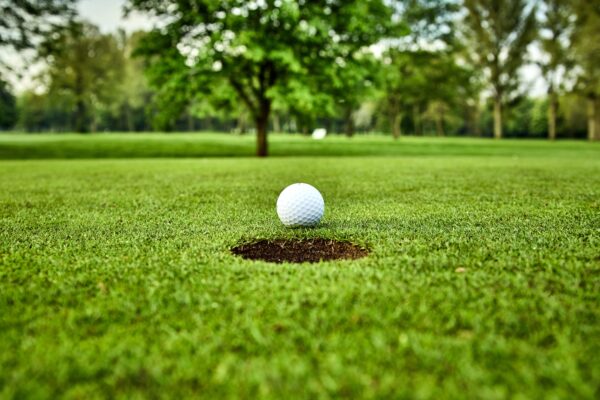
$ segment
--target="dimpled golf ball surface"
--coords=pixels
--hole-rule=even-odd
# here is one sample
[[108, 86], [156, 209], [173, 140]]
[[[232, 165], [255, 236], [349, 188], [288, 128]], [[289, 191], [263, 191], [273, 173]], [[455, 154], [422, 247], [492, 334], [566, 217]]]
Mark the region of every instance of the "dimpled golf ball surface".
[[324, 201], [322, 196], [318, 190], [309, 184], [303, 183], [296, 183], [285, 188], [281, 193], [277, 201], [277, 213], [282, 223], [287, 226], [315, 226], [321, 219], [324, 212]]

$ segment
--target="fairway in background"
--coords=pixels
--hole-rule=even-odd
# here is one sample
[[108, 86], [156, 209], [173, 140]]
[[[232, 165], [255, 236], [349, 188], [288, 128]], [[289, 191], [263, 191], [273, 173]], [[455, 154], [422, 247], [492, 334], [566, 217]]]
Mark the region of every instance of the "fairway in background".
[[[234, 135], [213, 133], [141, 134], [112, 133], [83, 135], [75, 134], [40, 134], [36, 135], [16, 134], [0, 134], [0, 159], [49, 159], [108, 158], [199, 157], [246, 157], [253, 156], [255, 152], [255, 138], [251, 135]], [[485, 139], [463, 138], [408, 137], [397, 140], [385, 135], [363, 135], [351, 138], [330, 135], [326, 138], [318, 141], [312, 140], [310, 136], [283, 134], [272, 134], [271, 139], [271, 156], [450, 156], [455, 155], [468, 156], [548, 156], [557, 155], [581, 158], [598, 156], [598, 143], [587, 143], [580, 141], [562, 141], [558, 143], [552, 143], [536, 140], [504, 140], [500, 142], [493, 142]]]

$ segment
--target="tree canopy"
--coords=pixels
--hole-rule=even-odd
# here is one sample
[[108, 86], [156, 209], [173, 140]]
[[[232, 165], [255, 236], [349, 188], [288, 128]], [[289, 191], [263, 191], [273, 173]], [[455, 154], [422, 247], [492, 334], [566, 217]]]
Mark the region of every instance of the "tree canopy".
[[494, 135], [497, 139], [502, 137], [502, 108], [503, 104], [509, 103], [521, 94], [521, 82], [518, 72], [526, 61], [527, 48], [536, 37], [536, 8], [529, 0], [465, 0], [464, 4], [467, 10], [465, 21], [470, 45], [474, 48], [473, 55], [476, 63], [484, 69], [490, 86], [493, 92], [494, 106]]
[[[267, 155], [267, 131], [308, 133], [318, 127], [351, 136], [356, 132], [386, 131], [399, 138], [400, 133], [420, 135], [535, 136], [600, 138], [599, 4], [583, 0], [504, 0], [222, 0], [126, 0], [127, 11], [151, 15], [155, 28], [148, 32], [105, 32], [76, 16], [75, 0], [36, 0], [0, 2], [7, 17], [0, 21], [0, 58], [16, 59], [18, 50], [30, 49], [21, 54], [27, 65], [37, 53], [36, 75], [26, 74], [17, 88], [2, 82], [0, 96], [3, 129], [11, 129], [18, 114], [17, 128], [32, 131], [176, 131], [216, 130], [242, 134], [256, 131], [258, 155]], [[547, 96], [528, 92], [533, 65], [540, 68], [547, 84]], [[0, 66], [0, 81], [18, 82], [18, 72], [3, 70]]]
[[[18, 51], [35, 47], [37, 41], [38, 41], [58, 26], [63, 25], [68, 19], [74, 15], [74, 5], [77, 0], [0, 0], [0, 8], [2, 15], [0, 18], [0, 49], [12, 48], [14, 50]], [[0, 57], [0, 76], [7, 71], [11, 69], [7, 62]]]
[[569, 50], [571, 43], [573, 26], [572, 19], [572, 7], [569, 2], [562, 0], [546, 0], [543, 5], [542, 19], [540, 23], [540, 43], [542, 50], [545, 54], [545, 59], [539, 63], [544, 77], [548, 86], [548, 99], [549, 103], [548, 116], [548, 135], [550, 139], [556, 139], [556, 123], [558, 103], [558, 93], [564, 90], [564, 84], [569, 71], [573, 68], [572, 56]]
[[93, 109], [110, 105], [116, 98], [117, 90], [120, 80], [124, 73], [124, 61], [114, 36], [102, 34], [97, 27], [85, 22], [73, 21], [67, 27], [59, 29], [47, 37], [40, 47], [40, 55], [48, 65], [47, 76], [48, 82], [48, 91], [58, 98], [65, 95], [72, 103], [75, 110], [75, 129], [79, 132], [89, 132], [95, 122]]
[[183, 101], [191, 96], [190, 91], [199, 91], [208, 97], [224, 84], [232, 88], [251, 113], [257, 132], [257, 155], [267, 156], [267, 125], [274, 100], [278, 99], [287, 104], [294, 104], [301, 98], [317, 96], [330, 85], [320, 85], [336, 68], [361, 68], [356, 61], [357, 53], [393, 33], [392, 10], [383, 0], [364, 1], [356, 0], [317, 0], [313, 1], [291, 0], [233, 1], [205, 0], [191, 3], [177, 1], [129, 0], [129, 9], [148, 13], [163, 21], [163, 27], [154, 30], [144, 43], [141, 52], [155, 64], [151, 69], [151, 79], [155, 83], [178, 92], [172, 96]]
[[579, 72], [577, 75], [576, 90], [587, 98], [588, 128], [588, 138], [591, 140], [600, 140], [600, 19], [600, 5], [598, 2], [582, 0], [573, 0], [574, 10], [576, 18], [574, 25], [573, 40], [573, 53], [576, 63], [579, 68]]
[[16, 100], [15, 96], [10, 91], [7, 83], [1, 80], [0, 81], [0, 130], [10, 129], [14, 126], [17, 121], [18, 115], [17, 113]]

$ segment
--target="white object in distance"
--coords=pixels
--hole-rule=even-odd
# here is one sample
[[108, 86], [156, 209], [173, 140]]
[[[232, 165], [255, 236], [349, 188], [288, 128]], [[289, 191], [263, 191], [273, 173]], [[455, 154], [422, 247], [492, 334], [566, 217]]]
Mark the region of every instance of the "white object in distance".
[[318, 128], [314, 130], [312, 134], [312, 138], [316, 140], [320, 140], [325, 138], [327, 134], [327, 130], [324, 128]]
[[281, 221], [285, 226], [292, 227], [307, 227], [316, 225], [321, 219], [324, 213], [324, 201], [320, 192], [314, 187], [305, 183], [295, 183], [285, 188], [279, 195], [276, 206], [277, 213]]

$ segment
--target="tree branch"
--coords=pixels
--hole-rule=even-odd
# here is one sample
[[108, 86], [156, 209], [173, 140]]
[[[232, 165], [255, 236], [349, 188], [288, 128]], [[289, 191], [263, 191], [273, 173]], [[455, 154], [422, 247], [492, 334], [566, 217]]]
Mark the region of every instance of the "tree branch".
[[258, 113], [259, 109], [258, 106], [254, 103], [244, 87], [234, 76], [229, 76], [229, 80], [231, 84], [239, 95], [249, 108], [254, 117], [258, 116], [260, 114]]

